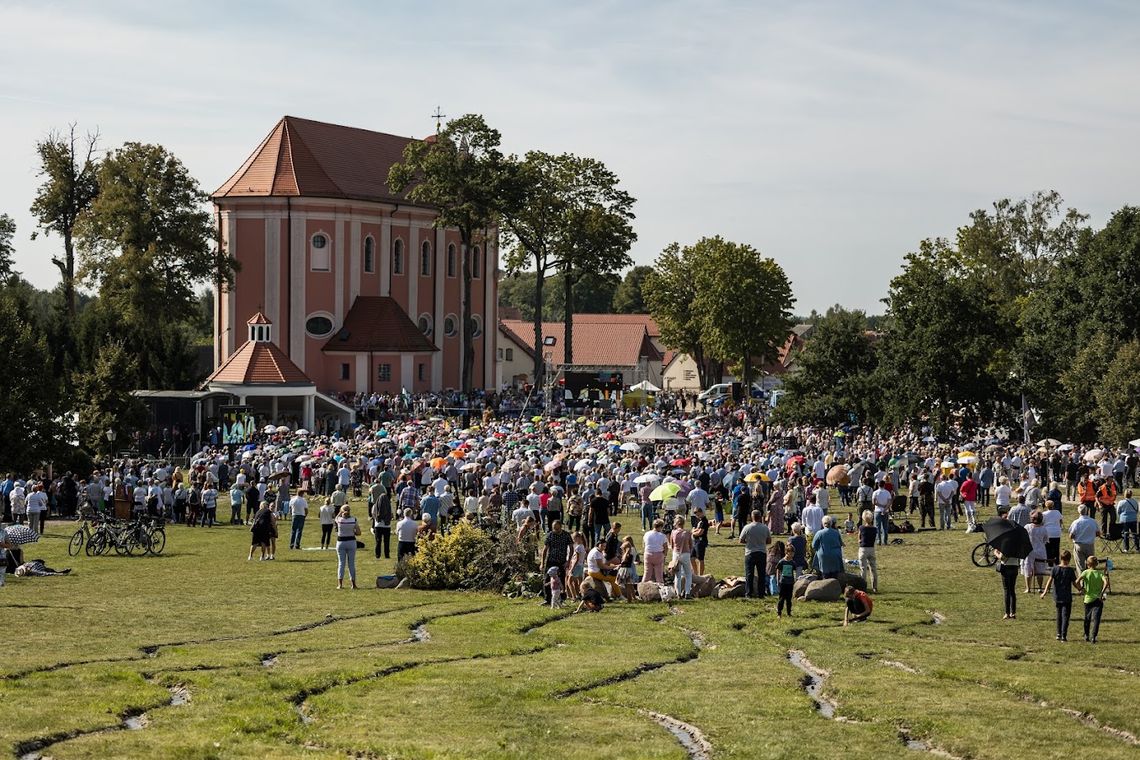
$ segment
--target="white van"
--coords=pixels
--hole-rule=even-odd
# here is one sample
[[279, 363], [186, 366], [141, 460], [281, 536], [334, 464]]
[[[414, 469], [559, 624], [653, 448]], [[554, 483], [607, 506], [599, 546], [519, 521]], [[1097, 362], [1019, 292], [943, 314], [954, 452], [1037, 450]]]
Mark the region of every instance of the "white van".
[[[698, 395], [698, 402], [712, 402], [718, 399], [732, 397], [733, 383], [720, 383], [711, 386], [707, 389]], [[758, 383], [753, 383], [751, 387], [751, 394], [752, 398], [766, 398], [766, 394]]]

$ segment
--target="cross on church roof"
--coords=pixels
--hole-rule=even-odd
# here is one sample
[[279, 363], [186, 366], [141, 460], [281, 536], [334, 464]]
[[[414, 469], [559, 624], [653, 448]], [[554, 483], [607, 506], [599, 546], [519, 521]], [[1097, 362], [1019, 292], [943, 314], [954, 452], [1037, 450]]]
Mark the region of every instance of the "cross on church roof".
[[436, 120], [436, 128], [437, 134], [440, 132], [441, 120], [447, 117], [441, 113], [441, 107], [437, 105], [436, 111], [430, 116]]

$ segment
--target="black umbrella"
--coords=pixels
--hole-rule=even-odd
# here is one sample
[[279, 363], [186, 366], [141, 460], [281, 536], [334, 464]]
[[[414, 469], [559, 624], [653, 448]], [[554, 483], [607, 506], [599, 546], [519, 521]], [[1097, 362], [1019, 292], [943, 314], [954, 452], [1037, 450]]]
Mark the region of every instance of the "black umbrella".
[[1025, 528], [1012, 521], [1001, 518], [994, 518], [983, 524], [983, 530], [989, 545], [1006, 557], [1022, 559], [1027, 557], [1034, 551]]

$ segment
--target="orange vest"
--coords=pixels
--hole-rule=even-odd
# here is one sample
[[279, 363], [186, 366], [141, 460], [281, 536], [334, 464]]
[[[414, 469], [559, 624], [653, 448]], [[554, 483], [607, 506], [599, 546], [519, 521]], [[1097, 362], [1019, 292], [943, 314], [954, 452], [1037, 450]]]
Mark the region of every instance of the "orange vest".
[[1102, 505], [1111, 505], [1115, 504], [1116, 496], [1117, 495], [1115, 482], [1109, 478], [1101, 487], [1097, 493], [1098, 499]]
[[1081, 483], [1080, 494], [1080, 502], [1094, 502], [1096, 499], [1096, 493], [1094, 485], [1091, 480], [1086, 479]]

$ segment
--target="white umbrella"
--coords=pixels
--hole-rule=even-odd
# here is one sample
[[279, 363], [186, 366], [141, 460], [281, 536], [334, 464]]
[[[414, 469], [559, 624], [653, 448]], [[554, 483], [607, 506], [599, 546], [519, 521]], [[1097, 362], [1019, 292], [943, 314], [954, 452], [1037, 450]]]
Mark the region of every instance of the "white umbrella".
[[1040, 447], [1046, 447], [1050, 448], [1059, 446], [1061, 442], [1055, 439], [1047, 438], [1040, 441], [1038, 441], [1036, 445]]
[[1093, 449], [1087, 452], [1086, 452], [1083, 458], [1086, 461], [1090, 462], [1094, 462], [1102, 457], [1105, 453], [1103, 449]]
[[655, 474], [650, 473], [641, 475], [634, 479], [634, 482], [638, 484], [654, 484], [660, 481], [660, 477]]
[[632, 442], [627, 442], [620, 445], [620, 450], [630, 452], [636, 452], [640, 451], [640, 445], [636, 443]]
[[1134, 447], [1140, 447], [1140, 439], [1136, 439], [1131, 441], [1128, 444]]
[[471, 472], [480, 469], [481, 465], [475, 462], [471, 462], [464, 465], [461, 470], [465, 472]]
[[343, 441], [337, 441], [332, 444], [333, 448], [340, 450], [348, 450], [348, 444]]
[[976, 456], [969, 455], [967, 456], [960, 456], [957, 461], [958, 464], [965, 465], [970, 465], [977, 464], [979, 460]]
[[512, 470], [516, 468], [522, 463], [517, 459], [508, 459], [503, 465], [503, 470]]
[[1074, 445], [1070, 443], [1066, 443], [1058, 447], [1058, 451], [1068, 452], [1074, 450]]
[[287, 433], [291, 431], [287, 426], [281, 425], [275, 428], [275, 432], [280, 433]]
[[586, 449], [585, 450], [585, 454], [586, 453], [591, 455], [599, 453], [599, 449], [595, 447], [590, 447]]
[[575, 471], [581, 471], [592, 467], [594, 463], [590, 460], [584, 459], [577, 462], [574, 467]]
[[[295, 431], [295, 435], [300, 436], [306, 436], [310, 435], [310, 432], [302, 428]], [[285, 432], [289, 431], [286, 427]], [[280, 427], [278, 430], [280, 431]]]
[[265, 434], [272, 434], [278, 431], [275, 425], [269, 424], [261, 431]]

